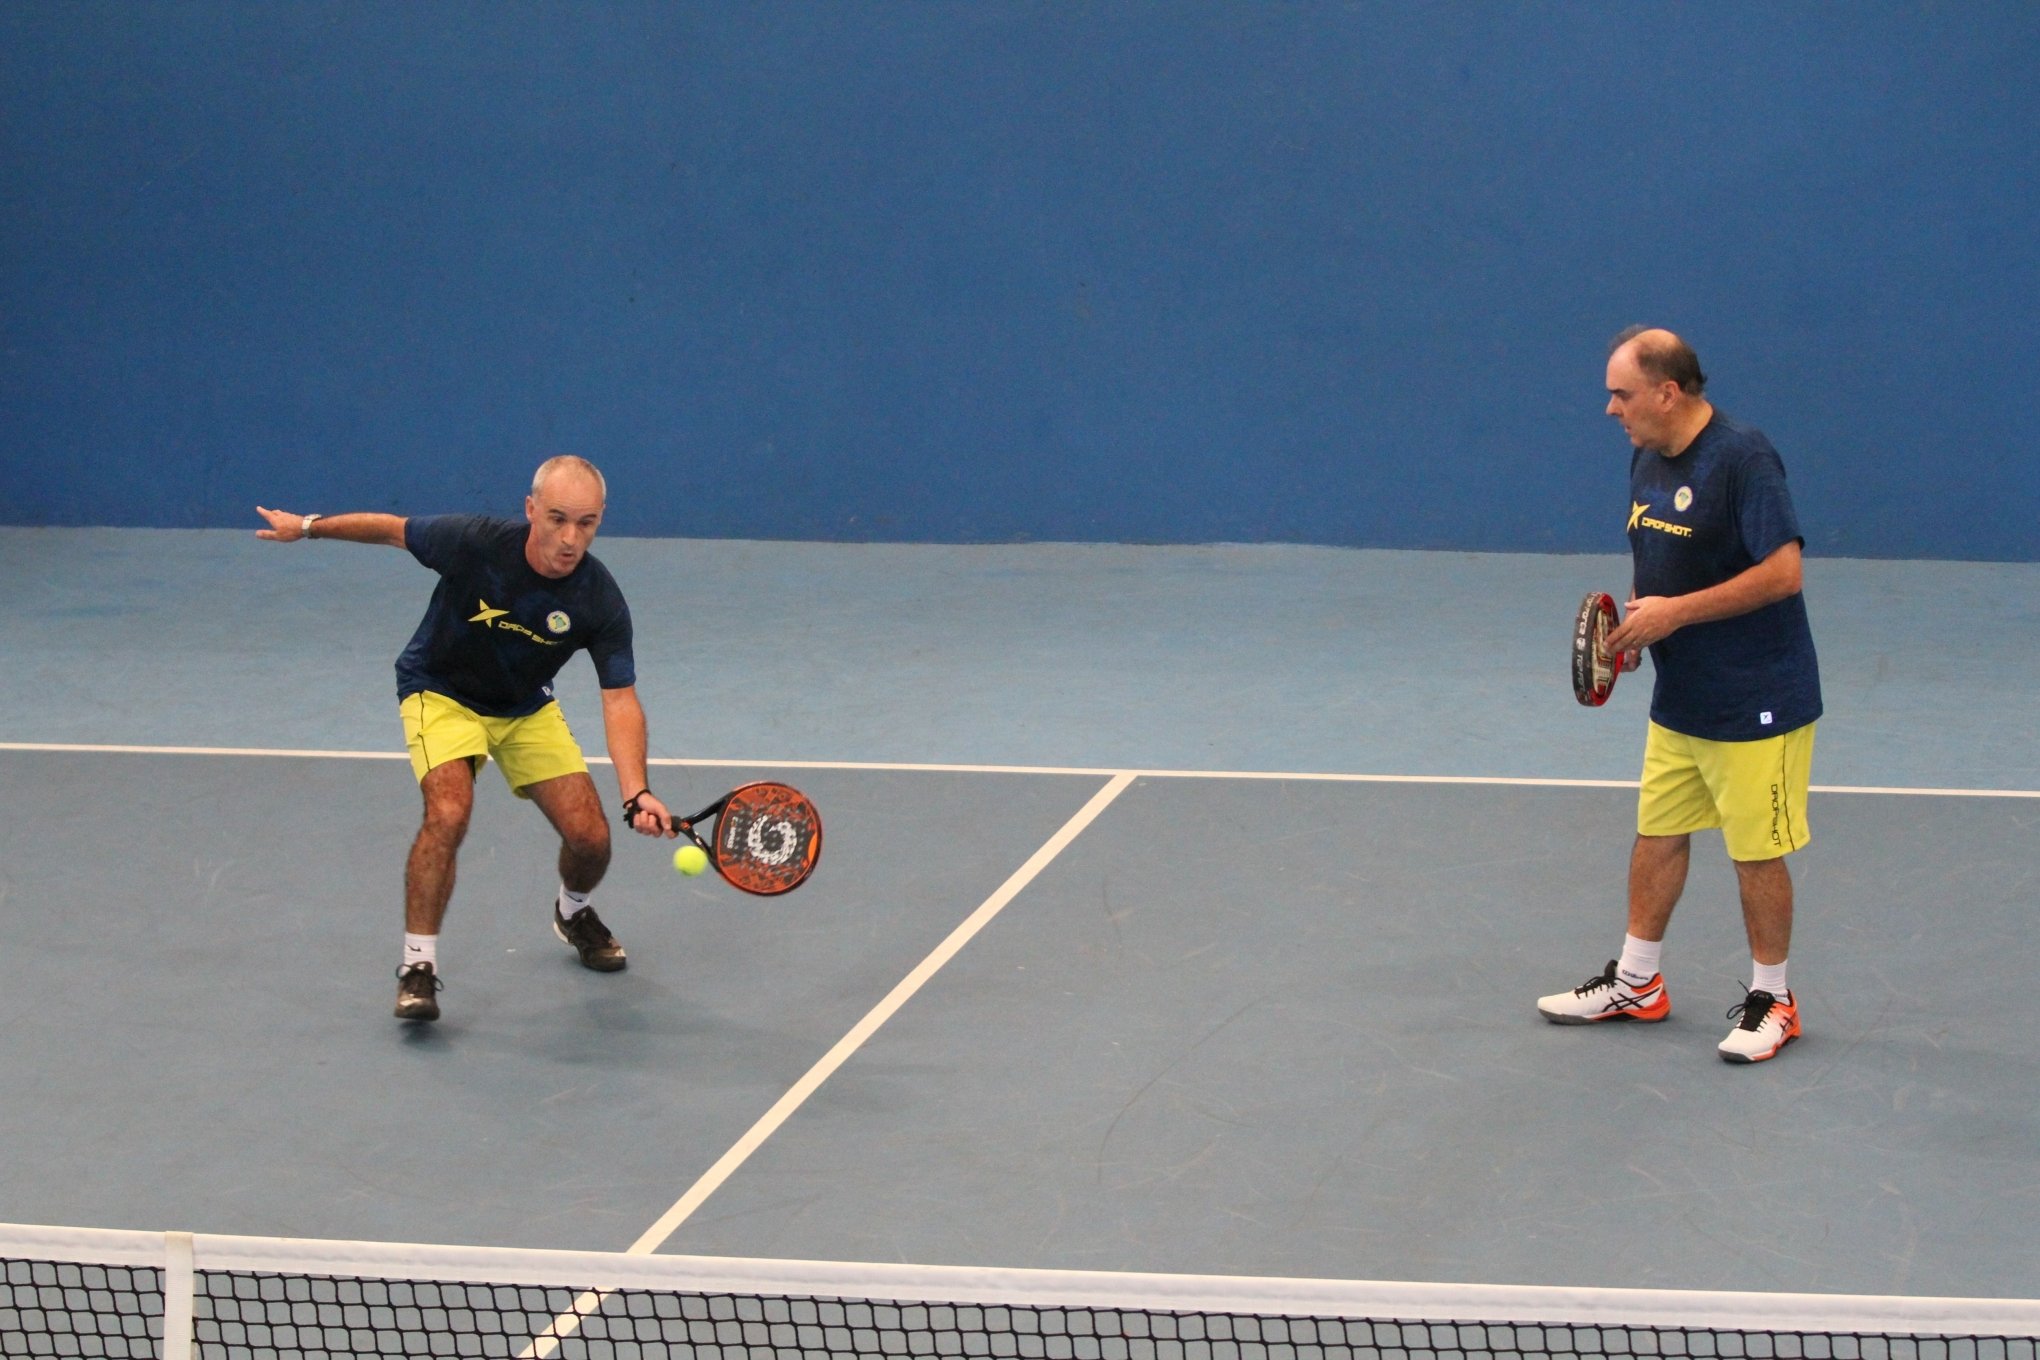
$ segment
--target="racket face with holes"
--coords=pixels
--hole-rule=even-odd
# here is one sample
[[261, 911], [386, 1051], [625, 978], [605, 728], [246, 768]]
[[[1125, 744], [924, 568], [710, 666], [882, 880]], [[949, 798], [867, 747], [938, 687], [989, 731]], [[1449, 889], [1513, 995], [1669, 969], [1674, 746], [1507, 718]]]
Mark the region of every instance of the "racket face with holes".
[[1605, 640], [1618, 623], [1615, 603], [1609, 594], [1602, 592], [1589, 592], [1582, 602], [1573, 627], [1571, 669], [1575, 698], [1584, 706], [1599, 706], [1605, 704], [1621, 671], [1621, 658], [1608, 650]]
[[796, 789], [781, 783], [761, 782], [741, 786], [731, 792], [720, 811], [709, 853], [726, 881], [745, 892], [768, 896], [789, 892], [806, 880], [818, 862], [822, 844], [822, 823], [817, 807]]

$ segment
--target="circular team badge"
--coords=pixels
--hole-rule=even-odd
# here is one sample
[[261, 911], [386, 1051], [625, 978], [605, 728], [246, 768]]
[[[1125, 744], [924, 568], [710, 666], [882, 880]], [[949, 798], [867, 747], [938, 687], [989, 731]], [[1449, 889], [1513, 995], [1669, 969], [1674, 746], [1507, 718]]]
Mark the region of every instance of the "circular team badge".
[[549, 613], [546, 619], [546, 625], [552, 634], [564, 634], [570, 627], [570, 618], [565, 612], [556, 610]]
[[1690, 486], [1682, 486], [1676, 491], [1673, 502], [1675, 510], [1683, 512], [1690, 508], [1693, 501], [1693, 493]]

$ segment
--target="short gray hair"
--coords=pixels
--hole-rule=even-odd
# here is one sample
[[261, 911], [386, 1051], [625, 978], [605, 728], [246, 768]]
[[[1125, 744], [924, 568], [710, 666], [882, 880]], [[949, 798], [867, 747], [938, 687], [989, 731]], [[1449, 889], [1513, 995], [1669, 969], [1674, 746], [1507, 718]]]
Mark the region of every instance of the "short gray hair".
[[568, 469], [579, 470], [593, 477], [597, 485], [606, 506], [606, 481], [598, 468], [585, 458], [573, 455], [559, 455], [548, 459], [537, 468], [531, 485], [531, 495], [538, 496], [544, 480], [555, 472]]

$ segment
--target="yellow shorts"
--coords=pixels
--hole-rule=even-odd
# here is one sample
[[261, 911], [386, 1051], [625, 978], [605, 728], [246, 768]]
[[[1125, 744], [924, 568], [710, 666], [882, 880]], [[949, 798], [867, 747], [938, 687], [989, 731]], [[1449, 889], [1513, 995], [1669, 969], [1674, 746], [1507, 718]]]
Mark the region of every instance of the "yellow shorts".
[[494, 718], [481, 715], [437, 692], [423, 691], [404, 697], [400, 706], [407, 745], [414, 772], [421, 782], [431, 768], [465, 758], [477, 773], [491, 755], [496, 759], [510, 788], [520, 797], [528, 797], [527, 787], [546, 780], [587, 770], [586, 762], [556, 702], [550, 702], [531, 715], [514, 718]]
[[1638, 834], [1646, 836], [1674, 836], [1720, 827], [1731, 859], [1748, 862], [1775, 859], [1805, 846], [1811, 840], [1806, 815], [1815, 723], [1777, 736], [1750, 741], [1713, 741], [1682, 735], [1651, 722], [1645, 752], [1638, 809]]

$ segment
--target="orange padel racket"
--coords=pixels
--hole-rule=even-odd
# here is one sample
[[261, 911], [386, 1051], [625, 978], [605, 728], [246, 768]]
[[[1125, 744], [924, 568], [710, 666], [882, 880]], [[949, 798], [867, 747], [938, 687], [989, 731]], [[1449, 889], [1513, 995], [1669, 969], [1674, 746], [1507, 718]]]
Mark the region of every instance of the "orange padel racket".
[[[766, 896], [784, 894], [800, 886], [816, 868], [822, 848], [823, 829], [819, 811], [808, 797], [786, 784], [756, 781], [737, 788], [691, 817], [675, 820], [674, 827], [703, 849], [724, 880], [744, 892]], [[695, 829], [713, 818], [713, 834], [706, 839]]]
[[1617, 606], [1611, 596], [1603, 592], [1589, 592], [1581, 603], [1573, 629], [1571, 673], [1575, 696], [1581, 705], [1600, 706], [1607, 701], [1623, 668], [1623, 655], [1609, 652], [1605, 641], [1618, 622]]

